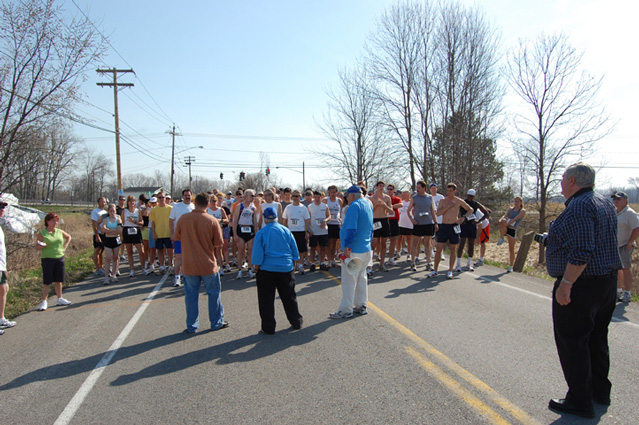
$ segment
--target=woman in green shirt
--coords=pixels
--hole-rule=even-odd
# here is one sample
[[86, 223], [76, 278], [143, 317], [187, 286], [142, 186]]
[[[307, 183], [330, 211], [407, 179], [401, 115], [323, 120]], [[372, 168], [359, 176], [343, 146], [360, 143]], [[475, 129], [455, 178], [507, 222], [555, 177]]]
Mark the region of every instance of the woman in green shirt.
[[56, 305], [63, 306], [71, 303], [62, 296], [62, 283], [64, 280], [64, 253], [71, 240], [71, 236], [67, 233], [57, 227], [59, 220], [59, 216], [52, 212], [45, 215], [45, 228], [37, 234], [37, 238], [36, 249], [41, 251], [41, 261], [43, 272], [43, 278], [42, 301], [39, 307], [40, 312], [46, 310], [48, 306], [47, 300], [49, 295], [50, 286], [53, 282], [55, 292], [58, 298]]

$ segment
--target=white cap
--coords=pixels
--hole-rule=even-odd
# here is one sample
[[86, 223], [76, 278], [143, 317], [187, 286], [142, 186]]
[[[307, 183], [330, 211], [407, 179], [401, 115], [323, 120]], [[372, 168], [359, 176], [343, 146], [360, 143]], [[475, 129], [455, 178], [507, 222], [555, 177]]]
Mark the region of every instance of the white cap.
[[469, 189], [467, 193], [467, 195], [474, 196], [476, 196], [476, 191], [473, 189]]

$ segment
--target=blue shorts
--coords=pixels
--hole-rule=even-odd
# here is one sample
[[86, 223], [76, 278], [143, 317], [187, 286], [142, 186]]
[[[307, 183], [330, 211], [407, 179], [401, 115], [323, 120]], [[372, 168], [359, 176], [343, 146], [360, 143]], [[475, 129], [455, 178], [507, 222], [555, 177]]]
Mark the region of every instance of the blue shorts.
[[458, 224], [440, 224], [439, 229], [437, 235], [437, 243], [444, 243], [448, 242], [452, 245], [457, 245], [460, 241], [460, 234], [455, 231], [456, 226], [459, 230]]
[[155, 245], [156, 249], [161, 250], [166, 248], [167, 249], [171, 249], [174, 247], [170, 238], [159, 238], [155, 241]]
[[153, 237], [153, 232], [151, 227], [148, 228], [149, 232], [149, 236], [148, 241], [149, 248], [155, 248], [155, 240]]
[[181, 241], [174, 241], [173, 244], [174, 254], [180, 254], [182, 253], [181, 248]]

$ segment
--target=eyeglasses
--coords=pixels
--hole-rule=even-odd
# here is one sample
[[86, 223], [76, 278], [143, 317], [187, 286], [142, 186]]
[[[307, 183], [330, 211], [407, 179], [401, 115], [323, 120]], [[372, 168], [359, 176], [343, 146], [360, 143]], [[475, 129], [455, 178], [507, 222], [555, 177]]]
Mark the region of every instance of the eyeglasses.
[[293, 198], [298, 198], [301, 196], [299, 195], [292, 195]]
[[157, 199], [165, 199], [165, 197], [163, 196], [158, 196]]

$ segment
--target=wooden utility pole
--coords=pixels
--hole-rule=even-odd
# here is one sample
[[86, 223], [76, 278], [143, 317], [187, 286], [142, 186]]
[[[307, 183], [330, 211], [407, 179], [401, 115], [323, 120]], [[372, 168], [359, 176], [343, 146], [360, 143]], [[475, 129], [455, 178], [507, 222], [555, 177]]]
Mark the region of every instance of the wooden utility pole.
[[172, 130], [168, 131], [167, 133], [172, 135], [172, 148], [171, 167], [170, 188], [170, 194], [172, 198], [173, 196], [174, 184], [174, 167], [175, 145], [175, 136], [180, 134], [175, 132], [175, 125], [173, 125]]
[[185, 165], [187, 165], [189, 169], [189, 188], [192, 184], [191, 170], [191, 166], [195, 161], [195, 157], [193, 156], [187, 156], [185, 159]]
[[105, 87], [113, 87], [114, 91], [115, 131], [116, 155], [117, 184], [118, 196], [123, 188], [122, 183], [120, 149], [119, 113], [118, 112], [118, 87], [131, 87], [135, 85], [132, 83], [118, 83], [117, 79], [118, 73], [134, 73], [133, 69], [123, 70], [114, 68], [112, 69], [96, 69], [99, 74], [111, 73], [113, 78], [113, 83], [97, 83], [98, 86]]

